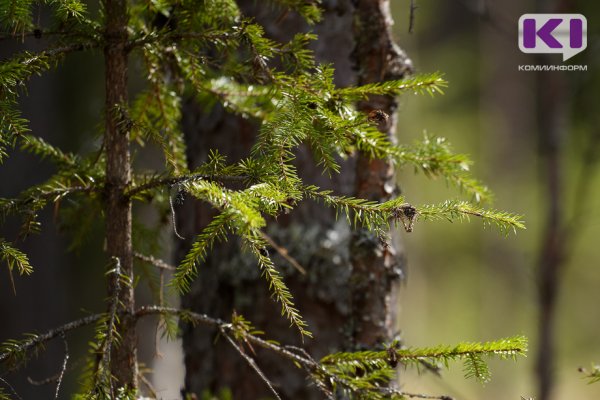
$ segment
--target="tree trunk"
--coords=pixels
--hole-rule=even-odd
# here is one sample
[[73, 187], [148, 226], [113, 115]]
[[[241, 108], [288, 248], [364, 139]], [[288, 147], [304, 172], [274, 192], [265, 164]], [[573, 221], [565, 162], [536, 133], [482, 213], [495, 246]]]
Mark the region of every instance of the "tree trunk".
[[[132, 242], [132, 207], [130, 199], [125, 196], [125, 190], [131, 181], [131, 171], [128, 127], [118, 107], [127, 104], [127, 66], [128, 52], [126, 47], [127, 37], [127, 0], [105, 0], [106, 23], [105, 72], [106, 95], [105, 110], [106, 120], [104, 144], [107, 157], [106, 174], [106, 203], [105, 207], [106, 227], [106, 246], [108, 255], [117, 259], [121, 274], [130, 278], [131, 285], [118, 284], [119, 277], [115, 274], [109, 275], [108, 291], [110, 299], [118, 298], [123, 312], [118, 330], [121, 334], [118, 347], [113, 343], [111, 354], [110, 370], [115, 378], [117, 387], [125, 387], [137, 389], [137, 369], [135, 321], [133, 317], [134, 306]], [[112, 262], [111, 268], [116, 265]]]
[[[266, 337], [288, 344], [303, 345], [316, 359], [332, 351], [353, 348], [353, 333], [358, 325], [354, 320], [352, 289], [359, 289], [350, 283], [352, 268], [350, 252], [351, 233], [344, 219], [337, 221], [335, 213], [321, 204], [304, 202], [288, 215], [282, 215], [266, 230], [279, 246], [284, 247], [307, 271], [306, 275], [300, 274], [271, 248], [270, 253], [282, 270], [300, 311], [307, 321], [316, 339], [306, 339], [303, 344], [299, 335], [280, 314], [280, 307], [271, 297], [266, 283], [251, 256], [241, 253], [238, 240], [230, 236], [228, 243], [216, 245], [206, 261], [199, 267], [200, 273], [190, 292], [181, 298], [183, 307], [230, 320], [233, 310], [249, 319], [259, 329], [266, 330]], [[184, 326], [183, 339], [186, 373], [184, 392], [200, 395], [205, 390], [215, 393], [222, 388], [230, 388], [234, 399], [254, 399], [272, 395], [257, 375], [224, 340], [215, 340], [218, 332], [201, 327]], [[209, 149], [216, 148], [233, 162], [247, 156], [256, 137], [257, 127], [253, 122], [227, 114], [220, 105], [208, 110], [190, 100], [185, 107], [183, 124], [188, 146], [188, 158], [190, 169], [205, 161]], [[350, 0], [326, 0], [323, 5], [325, 9], [324, 20], [314, 28], [320, 39], [313, 46], [318, 61], [334, 63], [336, 85], [345, 86], [357, 82], [352, 62], [354, 5]], [[255, 349], [257, 363], [284, 398], [303, 399], [321, 398], [322, 394], [306, 380], [305, 372], [274, 355]], [[342, 162], [342, 173], [329, 178], [316, 166], [308, 149], [302, 147], [297, 153], [296, 164], [305, 182], [317, 185], [345, 195], [353, 195], [356, 160]], [[238, 1], [245, 15], [252, 16], [265, 27], [268, 37], [281, 41], [290, 39], [295, 32], [306, 30], [307, 26], [297, 16], [275, 12], [263, 4], [249, 1]], [[180, 260], [189, 248], [193, 238], [210, 220], [214, 214], [207, 206], [187, 201], [177, 210], [178, 228], [188, 240], [179, 244], [176, 257]], [[385, 256], [385, 285], [377, 295], [386, 299], [391, 287], [391, 266], [398, 266], [392, 259], [394, 255], [389, 248]], [[392, 113], [392, 99], [379, 99], [386, 104], [378, 107]], [[386, 322], [389, 306], [374, 315]], [[397, 76], [386, 72], [378, 77]], [[387, 131], [391, 132], [395, 124], [391, 123]], [[366, 197], [376, 198], [374, 193]]]
[[541, 173], [544, 184], [544, 198], [547, 199], [546, 226], [543, 234], [539, 257], [538, 274], [539, 289], [538, 294], [539, 315], [538, 336], [539, 347], [536, 357], [536, 370], [539, 386], [539, 400], [551, 400], [554, 386], [555, 350], [555, 324], [557, 305], [565, 262], [566, 244], [567, 240], [564, 214], [563, 187], [562, 177], [563, 169], [561, 163], [566, 117], [565, 85], [561, 78], [543, 71], [538, 78], [538, 131], [541, 157], [544, 169]]
[[[542, 234], [538, 270], [538, 305], [539, 309], [538, 334], [538, 348], [536, 356], [536, 373], [538, 381], [539, 400], [550, 400], [553, 396], [556, 361], [556, 328], [555, 324], [558, 300], [561, 287], [563, 271], [565, 266], [568, 236], [566, 231], [565, 206], [562, 194], [564, 190], [562, 176], [564, 168], [561, 161], [564, 156], [562, 152], [567, 131], [567, 113], [568, 97], [567, 84], [562, 74], [553, 74], [541, 71], [537, 77], [537, 93], [538, 103], [536, 108], [538, 125], [539, 148], [542, 165], [541, 177], [543, 182], [544, 194], [547, 204], [545, 228]], [[556, 1], [537, 0], [537, 7], [539, 12], [564, 12], [569, 9], [569, 1], [562, 0]], [[550, 64], [548, 55], [540, 55], [536, 58], [540, 64]]]
[[[358, 348], [371, 348], [389, 340], [394, 335], [395, 325], [394, 311], [396, 300], [397, 284], [402, 275], [402, 266], [393, 242], [383, 243], [365, 228], [354, 231], [351, 246], [352, 273], [351, 277], [352, 293], [352, 333], [353, 345]], [[358, 81], [359, 85], [387, 80], [400, 79], [412, 69], [411, 62], [404, 53], [392, 40], [391, 29], [392, 22], [388, 0], [356, 0], [354, 26], [355, 48], [353, 56], [358, 72]], [[394, 169], [392, 164], [384, 160], [371, 160], [368, 156], [360, 154], [357, 161], [355, 191], [357, 197], [378, 201], [388, 200], [398, 191], [394, 177]], [[371, 96], [368, 100], [358, 103], [358, 109], [366, 113], [372, 113], [380, 131], [387, 134], [393, 142], [396, 125], [397, 102], [393, 96]]]

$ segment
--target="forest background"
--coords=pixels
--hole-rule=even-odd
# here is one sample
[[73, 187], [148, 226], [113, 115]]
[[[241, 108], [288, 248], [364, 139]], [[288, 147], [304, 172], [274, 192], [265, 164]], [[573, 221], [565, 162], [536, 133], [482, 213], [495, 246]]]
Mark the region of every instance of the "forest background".
[[[572, 7], [588, 17], [588, 49], [568, 62], [587, 65], [588, 72], [552, 72], [550, 79], [557, 91], [544, 97], [544, 79], [541, 73], [518, 71], [517, 65], [533, 63], [534, 58], [517, 50], [516, 29], [519, 16], [536, 8], [536, 3], [513, 0], [496, 2], [460, 1], [439, 2], [420, 0], [415, 16], [413, 33], [408, 32], [410, 8], [408, 1], [392, 1], [396, 40], [410, 56], [418, 72], [442, 71], [449, 84], [444, 96], [406, 96], [401, 98], [398, 134], [404, 144], [423, 137], [423, 131], [448, 138], [456, 151], [470, 154], [475, 161], [474, 174], [488, 184], [495, 193], [494, 207], [526, 215], [527, 230], [506, 238], [489, 229], [482, 232], [478, 221], [472, 224], [425, 223], [403, 238], [408, 261], [407, 280], [401, 291], [399, 318], [404, 340], [412, 346], [486, 340], [521, 334], [530, 338], [530, 356], [516, 363], [491, 361], [493, 380], [484, 386], [462, 378], [460, 367], [444, 373], [443, 379], [427, 374], [420, 376], [409, 372], [401, 378], [413, 391], [446, 393], [462, 399], [497, 398], [510, 399], [535, 395], [537, 388], [535, 370], [537, 346], [539, 267], [541, 263], [550, 205], [558, 203], [559, 228], [565, 230], [565, 262], [561, 269], [556, 325], [557, 358], [555, 398], [598, 398], [600, 385], [587, 385], [577, 368], [600, 360], [598, 295], [600, 248], [597, 243], [600, 232], [600, 178], [596, 171], [600, 117], [595, 109], [600, 88], [600, 50], [599, 29], [593, 22], [600, 13], [600, 3], [573, 1]], [[68, 239], [51, 227], [22, 245], [34, 265], [44, 265], [31, 276], [17, 281], [19, 294], [16, 302], [8, 280], [0, 279], [0, 340], [19, 336], [24, 332], [46, 330], [82, 310], [101, 310], [106, 288], [96, 272], [103, 268], [98, 246], [101, 230], [79, 251], [64, 254]], [[45, 139], [67, 150], [78, 151], [91, 144], [82, 139], [88, 137], [103, 106], [103, 86], [101, 66], [88, 52], [69, 56], [59, 68], [31, 81], [30, 94], [21, 104], [34, 132], [47, 132]], [[0, 170], [1, 197], [10, 197], [49, 176], [48, 164], [22, 152], [9, 158]], [[449, 197], [442, 184], [431, 183], [407, 169], [397, 178], [415, 203], [436, 203]], [[60, 343], [54, 343], [31, 367], [39, 379], [52, 375], [63, 356]], [[84, 351], [90, 331], [82, 331], [72, 345], [74, 353]], [[541, 129], [545, 117], [557, 122], [558, 136], [550, 138], [548, 132]], [[539, 113], [539, 103], [553, 98], [557, 113]], [[560, 171], [557, 186], [549, 185], [550, 168]], [[65, 378], [64, 387], [76, 385], [77, 375]], [[52, 210], [46, 210], [43, 219], [52, 220]], [[151, 165], [156, 162], [149, 153], [144, 161]], [[558, 167], [547, 160], [551, 158], [558, 161]], [[10, 52], [8, 43], [0, 51]], [[557, 55], [551, 63], [561, 63]]]

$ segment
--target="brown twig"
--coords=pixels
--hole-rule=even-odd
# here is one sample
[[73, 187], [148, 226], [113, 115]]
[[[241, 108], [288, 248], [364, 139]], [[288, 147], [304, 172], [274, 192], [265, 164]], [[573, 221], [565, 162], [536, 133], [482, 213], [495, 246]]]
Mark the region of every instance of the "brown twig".
[[158, 268], [163, 270], [176, 271], [176, 267], [167, 263], [164, 261], [160, 259], [158, 259], [152, 256], [147, 256], [142, 254], [138, 252], [134, 252], [134, 257], [140, 260], [148, 263], [153, 265]]
[[261, 235], [270, 246], [274, 248], [277, 253], [279, 254], [293, 266], [297, 270], [303, 275], [306, 275], [306, 271], [289, 253], [287, 249], [283, 247], [278, 245], [270, 236], [263, 232], [261, 232]]
[[105, 316], [105, 314], [94, 314], [87, 317], [74, 321], [70, 322], [59, 327], [51, 330], [43, 334], [34, 336], [26, 340], [12, 351], [0, 353], [0, 362], [6, 361], [8, 358], [16, 352], [20, 352], [27, 351], [36, 346], [54, 339], [70, 331], [92, 324], [96, 322]]
[[416, 0], [411, 0], [410, 3], [409, 26], [408, 31], [411, 35], [414, 31], [415, 17], [416, 9], [418, 8], [416, 5]]
[[158, 397], [156, 390], [150, 381], [141, 373], [139, 373], [138, 376], [139, 380], [144, 384], [150, 393], [151, 398], [157, 399]]
[[131, 198], [147, 190], [148, 190], [163, 186], [171, 186], [187, 182], [198, 180], [221, 181], [227, 181], [240, 182], [248, 178], [244, 176], [229, 176], [225, 175], [221, 176], [216, 175], [196, 174], [184, 175], [184, 176], [156, 179], [141, 185], [130, 188], [125, 194], [127, 197]]
[[[53, 375], [46, 378], [40, 380], [36, 380], [29, 376], [27, 378], [28, 383], [34, 386], [42, 386], [57, 382], [61, 376], [62, 371], [60, 371]], [[81, 366], [83, 360], [80, 359], [70, 363], [70, 364], [66, 369], [64, 373], [72, 371], [80, 366]]]
[[7, 40], [15, 39], [19, 39], [23, 40], [25, 38], [33, 37], [37, 39], [40, 39], [46, 36], [52, 36], [75, 37], [89, 37], [90, 35], [80, 32], [51, 31], [47, 31], [40, 29], [36, 29], [32, 31], [16, 34], [4, 32], [0, 33], [0, 41]]
[[266, 376], [260, 369], [253, 358], [247, 355], [233, 339], [225, 332], [224, 328], [221, 328], [221, 333], [232, 346], [249, 365], [265, 383], [273, 394], [277, 400], [282, 400], [278, 393], [274, 388], [272, 384]]
[[[281, 345], [248, 333], [243, 333], [244, 339], [257, 346], [276, 353], [285, 358], [303, 367], [311, 377], [316, 373], [327, 376], [331, 380], [336, 382], [346, 387], [353, 388], [352, 384], [344, 379], [330, 373], [301, 348]], [[258, 368], [253, 360], [241, 351], [230, 335], [234, 329], [232, 324], [218, 318], [214, 318], [207, 315], [175, 308], [155, 306], [142, 306], [135, 311], [133, 317], [136, 321], [146, 316], [167, 314], [177, 316], [185, 320], [218, 328], [221, 332], [236, 349], [250, 364], [254, 369]], [[44, 343], [75, 329], [92, 324], [103, 318], [107, 314], [94, 314], [54, 329], [44, 334], [33, 337], [20, 346], [17, 351], [27, 351], [36, 345]], [[408, 397], [426, 399], [451, 400], [450, 396], [434, 396], [404, 392], [389, 388], [381, 388], [381, 393], [393, 394]], [[0, 362], [8, 359], [13, 352], [0, 353]], [[262, 373], [261, 378], [268, 383], [271, 389], [276, 393], [266, 377]], [[323, 392], [327, 395], [327, 388], [320, 387]], [[319, 385], [318, 379], [312, 378], [315, 382]]]
[[65, 337], [64, 333], [60, 335], [63, 340], [64, 346], [64, 357], [60, 372], [59, 373], [55, 391], [55, 399], [58, 399], [59, 392], [65, 372], [67, 368], [67, 365], [69, 357], [69, 353], [68, 344]]
[[1, 382], [11, 390], [13, 394], [18, 398], [16, 399], [22, 400], [22, 399], [18, 394], [16, 391], [9, 382], [8, 382], [4, 379], [1, 376], [0, 378], [0, 382]]

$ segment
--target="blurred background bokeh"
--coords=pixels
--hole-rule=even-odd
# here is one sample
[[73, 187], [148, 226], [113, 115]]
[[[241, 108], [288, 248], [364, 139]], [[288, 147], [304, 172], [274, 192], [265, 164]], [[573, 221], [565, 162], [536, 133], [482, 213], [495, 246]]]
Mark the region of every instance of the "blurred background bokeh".
[[[595, 164], [600, 126], [599, 98], [600, 94], [600, 3], [588, 1], [544, 1], [415, 0], [414, 31], [409, 34], [410, 0], [393, 0], [392, 5], [397, 42], [408, 52], [418, 72], [442, 71], [449, 84], [444, 96], [404, 96], [401, 101], [398, 137], [400, 144], [422, 139], [424, 134], [447, 137], [457, 152], [470, 154], [475, 163], [472, 169], [495, 193], [494, 207], [524, 215], [528, 229], [505, 237], [493, 229], [484, 229], [478, 219], [464, 224], [440, 222], [419, 224], [413, 233], [402, 235], [408, 260], [408, 278], [402, 289], [399, 317], [404, 342], [410, 346], [426, 346], [463, 341], [484, 341], [519, 334], [530, 338], [529, 358], [491, 363], [492, 381], [485, 385], [463, 379], [461, 365], [454, 365], [440, 377], [408, 371], [401, 375], [401, 383], [411, 392], [448, 394], [464, 400], [484, 399], [517, 399], [537, 396], [536, 355], [540, 347], [538, 342], [540, 269], [549, 263], [557, 267], [556, 288], [554, 399], [600, 399], [600, 384], [588, 385], [576, 369], [600, 361], [600, 245], [600, 178]], [[45, 210], [42, 220], [47, 230], [20, 245], [37, 268], [33, 277], [17, 280], [15, 298], [8, 279], [0, 279], [0, 340], [18, 337], [24, 332], [42, 332], [84, 313], [103, 309], [104, 287], [100, 219], [93, 214], [81, 217], [98, 218], [97, 231], [88, 236], [89, 245], [75, 252], [66, 252], [70, 241], [53, 226], [53, 210]], [[70, 55], [58, 69], [32, 81], [22, 103], [24, 114], [31, 119], [33, 131], [66, 150], [83, 151], [93, 146], [82, 139], [97, 133], [103, 102], [102, 63], [99, 52]], [[562, 63], [559, 54], [544, 59], [520, 53], [517, 44], [517, 22], [521, 14], [542, 11], [583, 13], [588, 19], [588, 48], [566, 63], [587, 65], [587, 72], [518, 72], [518, 64]], [[28, 186], [41, 181], [53, 172], [50, 164], [23, 153], [15, 153], [0, 167], [1, 197], [13, 197]], [[441, 181], [431, 181], [407, 168], [397, 176], [404, 194], [413, 204], [435, 203], [461, 195]], [[56, 341], [20, 378], [44, 379], [58, 371], [63, 352], [62, 344]], [[41, 389], [18, 382], [19, 392], [24, 399], [52, 397], [53, 385]], [[82, 354], [91, 331], [78, 333], [79, 341], [70, 341], [74, 353]], [[19, 225], [10, 219], [1, 231], [12, 238]], [[63, 386], [72, 387], [77, 384], [78, 374], [68, 374]], [[10, 43], [0, 43], [1, 56], [11, 53]], [[560, 248], [560, 264], [547, 257]], [[146, 354], [152, 354], [152, 338], [148, 337]], [[180, 383], [174, 382], [174, 394]]]
[[[399, 313], [403, 337], [408, 345], [420, 346], [461, 341], [483, 341], [521, 333], [530, 339], [529, 358], [516, 362], [492, 362], [492, 381], [484, 386], [461, 379], [460, 365], [453, 368], [441, 378], [407, 372], [401, 380], [410, 391], [444, 393], [463, 399], [499, 399], [540, 398], [536, 364], [539, 349], [540, 268], [556, 267], [556, 293], [554, 391], [554, 399], [600, 399], [600, 385], [587, 385], [577, 369], [600, 359], [600, 246], [600, 181], [595, 163], [600, 132], [598, 105], [600, 62], [599, 19], [600, 3], [579, 1], [436, 1], [418, 0], [413, 34], [408, 33], [409, 1], [393, 1], [396, 38], [412, 58], [418, 72], [442, 71], [450, 84], [443, 97], [407, 96], [402, 99], [398, 136], [400, 143], [421, 139], [424, 133], [448, 138], [456, 151], [470, 154], [475, 162], [471, 170], [495, 192], [494, 207], [523, 215], [528, 229], [505, 237], [473, 220], [470, 224], [430, 223], [419, 225], [413, 233], [404, 235], [408, 264], [408, 280], [403, 289]], [[587, 65], [587, 72], [518, 72], [519, 64], [562, 64], [561, 55], [542, 58], [520, 52], [517, 45], [517, 21], [522, 14], [533, 12], [559, 12], [582, 13], [588, 19], [588, 48], [565, 64]], [[405, 195], [414, 203], [439, 202], [455, 194], [441, 181], [431, 182], [407, 169], [398, 178]]]

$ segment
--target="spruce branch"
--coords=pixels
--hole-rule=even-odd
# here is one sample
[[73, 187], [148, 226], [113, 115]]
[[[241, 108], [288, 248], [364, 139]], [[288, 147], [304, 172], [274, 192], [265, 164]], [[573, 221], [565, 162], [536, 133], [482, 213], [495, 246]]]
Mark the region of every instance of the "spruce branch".
[[274, 215], [284, 207], [288, 207], [286, 193], [280, 191], [275, 187], [266, 183], [254, 185], [242, 191], [234, 191], [228, 190], [214, 183], [202, 181], [186, 182], [183, 186], [186, 190], [199, 199], [206, 201], [221, 212], [209, 224], [196, 239], [190, 250], [177, 269], [172, 282], [173, 286], [184, 292], [189, 291], [192, 280], [197, 276], [198, 263], [206, 259], [208, 251], [216, 240], [224, 240], [228, 231], [236, 234], [242, 239], [244, 244], [257, 259], [259, 268], [267, 281], [275, 299], [279, 302], [282, 308], [282, 312], [300, 332], [302, 336], [312, 336], [306, 328], [306, 323], [294, 305], [292, 295], [282, 279], [281, 275], [268, 255], [267, 248], [268, 243], [262, 236], [261, 230], [266, 224], [262, 212]]
[[13, 32], [14, 33], [28, 29], [33, 26], [32, 7], [34, 3], [34, 0], [7, 0], [0, 2], [0, 26]]
[[587, 380], [588, 380], [588, 384], [591, 384], [596, 383], [600, 381], [600, 365], [594, 364], [593, 363], [591, 367], [589, 370], [585, 368], [582, 367], [578, 368], [578, 371], [583, 374], [583, 378]]
[[64, 30], [53, 30], [37, 28], [32, 31], [14, 32], [0, 32], [0, 41], [9, 40], [13, 39], [22, 40], [25, 38], [31, 38], [40, 39], [43, 37], [58, 37], [62, 38], [71, 37], [84, 37], [89, 38], [89, 34], [84, 33], [75, 31], [75, 32]]
[[399, 397], [399, 399], [410, 398], [422, 399], [439, 400], [453, 400], [452, 396], [444, 395], [431, 395], [416, 393], [407, 392], [391, 388], [381, 388], [380, 392], [386, 395], [391, 396], [391, 398], [396, 398], [393, 396]]
[[72, 52], [95, 48], [101, 45], [98, 41], [89, 41], [51, 48], [38, 53], [24, 52], [0, 64], [0, 88], [7, 93], [15, 93], [13, 88], [16, 86], [22, 86], [31, 76], [40, 74], [55, 65], [65, 55]]
[[[11, 31], [12, 36], [18, 34], [22, 37], [26, 36], [26, 31], [31, 29], [35, 26], [33, 18], [33, 6], [38, 3], [34, 0], [5, 0], [0, 3], [0, 26]], [[52, 0], [47, 2], [52, 8], [53, 15], [59, 22], [66, 23], [70, 23], [72, 27], [82, 24], [93, 24], [90, 20], [86, 18], [86, 5], [82, 2], [78, 0]]]
[[130, 50], [148, 45], [159, 45], [164, 46], [188, 40], [196, 43], [200, 41], [203, 43], [228, 42], [236, 36], [229, 31], [218, 29], [207, 29], [201, 32], [185, 31], [174, 31], [154, 30], [147, 32], [142, 32], [128, 41], [126, 47]]
[[19, 365], [26, 360], [26, 353], [33, 350], [42, 348], [45, 343], [71, 331], [95, 323], [105, 316], [105, 314], [93, 314], [93, 315], [73, 321], [51, 330], [43, 334], [28, 334], [25, 339], [19, 340], [9, 340], [0, 344], [0, 363], [6, 363], [14, 367]]
[[312, 333], [307, 328], [307, 324], [294, 304], [293, 297], [288, 288], [283, 281], [281, 274], [276, 268], [266, 249], [267, 242], [264, 240], [260, 231], [256, 230], [255, 231], [242, 237], [245, 243], [250, 249], [257, 260], [263, 276], [266, 278], [270, 289], [278, 303], [280, 303], [282, 309], [281, 314], [285, 316], [299, 331], [302, 336], [312, 337]]
[[39, 223], [37, 220], [37, 213], [46, 206], [48, 202], [57, 204], [64, 198], [71, 195], [86, 193], [92, 194], [101, 192], [104, 189], [101, 185], [101, 179], [93, 174], [77, 171], [67, 171], [63, 170], [41, 185], [34, 186], [21, 193], [17, 198], [10, 199], [0, 198], [0, 220], [11, 214], [22, 214], [24, 221], [20, 235], [24, 237], [31, 233], [36, 233], [39, 229]]
[[448, 182], [452, 184], [468, 195], [472, 196], [476, 203], [490, 201], [493, 195], [488, 188], [480, 182], [472, 177], [469, 171], [472, 162], [467, 155], [454, 153], [450, 145], [445, 138], [439, 137], [432, 137], [426, 134], [423, 140], [416, 142], [410, 146], [398, 146], [397, 152], [393, 157], [401, 166], [405, 164], [410, 164], [414, 166], [416, 171], [422, 171], [428, 178], [442, 177]]
[[160, 259], [158, 259], [152, 256], [148, 256], [140, 253], [138, 252], [134, 252], [134, 257], [140, 260], [155, 266], [156, 267], [163, 270], [175, 271], [176, 267], [167, 263], [164, 261]]
[[[365, 395], [370, 393], [374, 399], [380, 396], [395, 396], [426, 399], [451, 400], [449, 396], [433, 396], [406, 392], [382, 386], [373, 386], [367, 390], [336, 371], [331, 369], [331, 366], [345, 366], [349, 364], [364, 365], [368, 368], [388, 365], [389, 351], [375, 352], [335, 353], [325, 357], [318, 363], [304, 351], [292, 351], [295, 347], [290, 347], [259, 337], [263, 334], [242, 318], [238, 317], [229, 322], [203, 314], [177, 308], [154, 306], [142, 306], [137, 309], [132, 317], [136, 320], [153, 315], [170, 315], [179, 317], [182, 321], [194, 324], [203, 324], [217, 328], [225, 334], [234, 336], [237, 342], [243, 342], [269, 350], [303, 367], [317, 385], [329, 385], [333, 383]], [[526, 347], [525, 338], [510, 338], [494, 342], [460, 344], [453, 347], [439, 347], [427, 349], [398, 350], [398, 355], [404, 362], [421, 359], [452, 359], [465, 357], [470, 354], [493, 355], [509, 358], [524, 354]], [[0, 349], [0, 362], [14, 359], [17, 354], [21, 356], [55, 338], [62, 337], [71, 331], [106, 319], [106, 313], [92, 315], [66, 324], [39, 335], [33, 335], [23, 341], [11, 341], [4, 343]]]
[[[319, 6], [320, 6], [320, 1], [292, 0], [268, 0], [274, 3], [280, 5], [296, 12], [305, 19], [308, 23], [312, 25], [322, 20], [322, 11]], [[287, 9], [282, 16], [278, 18], [280, 19], [284, 18], [287, 12]]]
[[407, 203], [400, 197], [381, 203], [353, 197], [333, 195], [331, 191], [325, 190], [321, 190], [315, 186], [305, 186], [304, 193], [307, 197], [320, 200], [332, 207], [338, 212], [342, 212], [346, 217], [349, 223], [354, 226], [362, 226], [375, 233], [381, 238], [386, 238], [385, 231], [389, 228], [390, 220], [397, 221], [402, 221], [407, 231], [412, 231], [414, 221], [416, 214], [414, 207]]
[[262, 238], [282, 257], [300, 273], [303, 275], [306, 275], [306, 269], [299, 264], [297, 260], [290, 255], [288, 250], [284, 247], [279, 245], [269, 236], [265, 233], [261, 231]]
[[80, 164], [81, 160], [77, 155], [70, 153], [66, 153], [57, 147], [50, 144], [40, 137], [32, 135], [21, 135], [21, 149], [37, 156], [41, 159], [48, 159], [59, 166], [70, 168], [74, 168]]
[[10, 272], [16, 267], [16, 268], [20, 275], [28, 275], [32, 273], [33, 269], [26, 254], [14, 247], [4, 240], [6, 239], [0, 237], [0, 258], [7, 266]]
[[[466, 378], [473, 377], [483, 382], [489, 379], [489, 373], [487, 366], [482, 357], [498, 357], [502, 359], [514, 359], [518, 356], [525, 356], [527, 349], [527, 341], [522, 335], [490, 342], [480, 343], [460, 343], [455, 346], [441, 346], [426, 348], [393, 349], [394, 359], [406, 364], [423, 361], [432, 362], [440, 362], [445, 365], [454, 360], [463, 360]], [[346, 379], [355, 379], [356, 371], [370, 371], [388, 368], [391, 361], [389, 349], [384, 351], [364, 351], [348, 353], [336, 353], [328, 355], [321, 360], [321, 364], [331, 372], [338, 374]]]
[[413, 76], [399, 80], [390, 80], [379, 82], [371, 83], [360, 86], [348, 87], [339, 89], [335, 92], [345, 100], [355, 102], [361, 100], [367, 99], [369, 95], [379, 95], [396, 96], [402, 93], [408, 92], [412, 92], [416, 94], [420, 94], [427, 93], [431, 95], [438, 93], [443, 94], [442, 88], [447, 87], [447, 82], [442, 79], [441, 73], [432, 73]]
[[86, 23], [92, 24], [92, 22], [86, 18], [87, 8], [86, 4], [78, 0], [52, 0], [50, 3], [55, 6], [56, 11], [56, 15], [58, 19], [65, 22], [69, 20], [74, 20], [79, 23]]
[[198, 273], [198, 263], [204, 261], [213, 245], [216, 240], [224, 240], [226, 236], [229, 224], [232, 216], [227, 212], [223, 212], [211, 220], [211, 221], [197, 237], [195, 241], [183, 260], [177, 268], [172, 281], [171, 285], [183, 293], [188, 292], [191, 288], [191, 283]]
[[[433, 396], [406, 392], [381, 386], [372, 388], [368, 391], [360, 389], [355, 389], [355, 384], [331, 372], [320, 363], [316, 361], [302, 349], [298, 349], [293, 346], [285, 346], [273, 341], [261, 338], [262, 331], [257, 331], [250, 325], [245, 324], [241, 328], [239, 323], [229, 323], [222, 320], [186, 310], [172, 308], [151, 306], [143, 306], [136, 311], [136, 317], [159, 314], [170, 314], [177, 315], [183, 322], [198, 323], [216, 327], [225, 332], [233, 334], [237, 341], [251, 344], [273, 352], [297, 365], [302, 366], [307, 372], [309, 377], [318, 387], [331, 393], [328, 388], [333, 383], [356, 391], [363, 396], [372, 395], [364, 398], [382, 398], [379, 396], [395, 396], [426, 399], [453, 400], [448, 396]], [[239, 317], [233, 320], [239, 322]]]
[[449, 200], [437, 205], [427, 205], [416, 207], [419, 219], [430, 220], [446, 219], [450, 221], [458, 220], [459, 221], [468, 220], [470, 216], [480, 217], [485, 225], [495, 225], [502, 231], [507, 233], [512, 229], [516, 234], [516, 229], [526, 229], [520, 215], [489, 209], [482, 208], [465, 201]]
[[28, 124], [28, 120], [22, 117], [20, 110], [18, 110], [16, 100], [13, 98], [16, 96], [10, 94], [5, 96], [0, 96], [0, 165], [7, 156], [8, 156], [7, 149], [14, 147], [16, 140], [19, 136], [29, 132]]
[[172, 177], [164, 177], [166, 178], [159, 177], [139, 185], [135, 185], [126, 191], [125, 195], [131, 198], [140, 198], [144, 193], [157, 188], [174, 186], [179, 184], [188, 183], [201, 180], [215, 182], [243, 182], [248, 178], [244, 176], [220, 175], [210, 175], [202, 173], [193, 173], [195, 174], [190, 174]]

